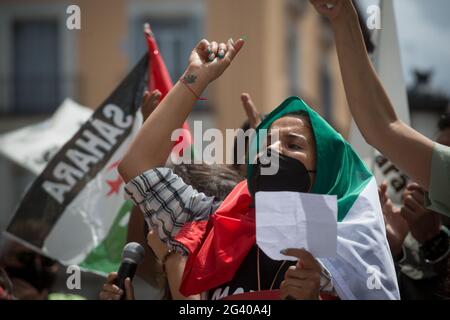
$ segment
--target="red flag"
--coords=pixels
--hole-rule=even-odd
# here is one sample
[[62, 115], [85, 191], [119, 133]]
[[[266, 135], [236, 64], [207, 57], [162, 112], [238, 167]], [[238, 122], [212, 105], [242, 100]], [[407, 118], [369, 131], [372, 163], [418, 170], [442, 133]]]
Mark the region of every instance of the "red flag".
[[[173, 86], [173, 83], [171, 79], [168, 71], [160, 52], [149, 24], [145, 24], [145, 28], [144, 32], [146, 37], [148, 47], [149, 61], [149, 65], [148, 88], [150, 92], [157, 89], [162, 93], [161, 100], [166, 96], [169, 91]], [[191, 137], [189, 126], [186, 121], [183, 125], [183, 129], [185, 129], [178, 139], [175, 145], [179, 143], [183, 142], [184, 147], [192, 145], [192, 135]]]
[[184, 226], [175, 238], [179, 242], [185, 246], [189, 252], [188, 260], [185, 267], [180, 292], [186, 296], [203, 292], [216, 287], [231, 280], [256, 241], [255, 222], [255, 213], [252, 203], [252, 199], [247, 187], [246, 180], [237, 185], [224, 201], [214, 214], [210, 216], [209, 221], [195, 221]]

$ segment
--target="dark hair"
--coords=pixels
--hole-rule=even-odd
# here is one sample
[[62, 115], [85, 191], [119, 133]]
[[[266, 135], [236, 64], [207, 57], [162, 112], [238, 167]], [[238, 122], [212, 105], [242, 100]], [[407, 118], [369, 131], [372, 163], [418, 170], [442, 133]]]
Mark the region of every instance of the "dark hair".
[[244, 179], [238, 172], [224, 165], [190, 164], [182, 164], [173, 167], [174, 173], [181, 177], [186, 184], [190, 185], [199, 192], [201, 192], [209, 196], [214, 196], [217, 200], [222, 201], [232, 190], [238, 183]]
[[440, 118], [438, 122], [438, 127], [439, 131], [443, 131], [449, 128], [450, 128], [450, 114], [449, 112], [445, 112]]

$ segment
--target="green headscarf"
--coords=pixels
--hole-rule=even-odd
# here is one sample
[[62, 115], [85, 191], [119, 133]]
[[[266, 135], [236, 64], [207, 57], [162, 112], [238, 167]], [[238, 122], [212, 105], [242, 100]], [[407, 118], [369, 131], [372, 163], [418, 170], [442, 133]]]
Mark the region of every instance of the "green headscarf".
[[[313, 110], [303, 101], [297, 97], [290, 97], [268, 115], [256, 129], [256, 138], [250, 143], [249, 154], [254, 155], [259, 153], [266, 134], [273, 122], [287, 115], [294, 113], [305, 113], [309, 118], [315, 139], [316, 147], [316, 177], [311, 192], [317, 194], [336, 195], [338, 200], [338, 221], [342, 221], [350, 209], [360, 193], [372, 178], [372, 175], [365, 165], [347, 141], [335, 130], [317, 113]], [[253, 168], [254, 167], [247, 162], [247, 181], [250, 186]], [[250, 160], [255, 157], [249, 157]]]

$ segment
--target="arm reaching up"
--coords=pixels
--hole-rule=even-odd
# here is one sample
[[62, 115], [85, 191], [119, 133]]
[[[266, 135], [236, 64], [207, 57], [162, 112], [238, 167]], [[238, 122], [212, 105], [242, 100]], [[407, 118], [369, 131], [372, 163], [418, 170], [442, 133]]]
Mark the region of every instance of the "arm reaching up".
[[382, 153], [414, 180], [418, 181], [423, 188], [428, 190], [430, 183], [430, 173], [434, 143], [430, 140], [402, 122], [397, 116], [391, 102], [382, 85], [369, 59], [364, 43], [362, 32], [359, 25], [357, 13], [351, 0], [310, 0], [318, 12], [330, 20], [335, 36], [338, 56], [344, 85], [350, 110], [357, 125], [366, 141]]
[[204, 39], [198, 43], [190, 55], [188, 67], [182, 77], [182, 81], [178, 81], [145, 122], [120, 164], [118, 170], [125, 182], [152, 168], [164, 166], [173, 146], [171, 139], [172, 132], [181, 127], [191, 111], [197, 99], [209, 84], [220, 76], [229, 66], [244, 44], [242, 38], [235, 42], [230, 38], [227, 43], [208, 42]]

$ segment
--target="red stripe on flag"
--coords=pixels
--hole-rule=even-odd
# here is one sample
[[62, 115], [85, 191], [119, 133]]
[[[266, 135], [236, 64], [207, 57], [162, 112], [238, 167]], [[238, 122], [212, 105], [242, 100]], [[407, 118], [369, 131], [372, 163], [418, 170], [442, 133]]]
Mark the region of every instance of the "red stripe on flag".
[[[167, 94], [173, 86], [173, 84], [166, 66], [149, 25], [146, 25], [145, 35], [148, 47], [149, 59], [149, 67], [148, 88], [150, 92], [154, 90], [158, 90], [162, 93], [161, 101]], [[192, 144], [192, 137], [189, 126], [186, 121], [183, 125], [183, 132], [177, 140], [176, 145], [182, 141], [187, 146]]]

